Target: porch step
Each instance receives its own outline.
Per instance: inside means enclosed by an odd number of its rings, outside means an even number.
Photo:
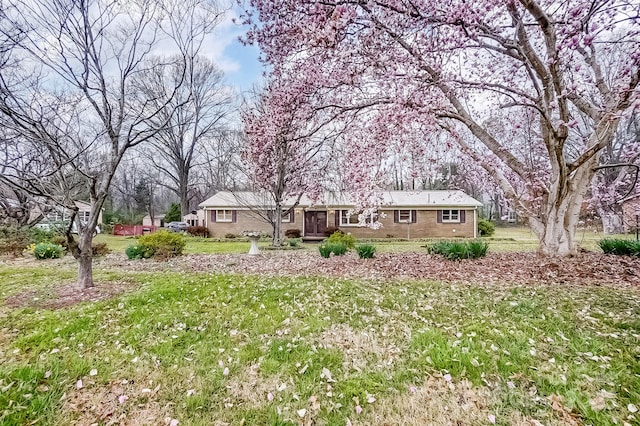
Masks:
[[[303,242],[310,243],[319,243],[326,239],[326,237],[320,236],[303,236],[302,239]]]

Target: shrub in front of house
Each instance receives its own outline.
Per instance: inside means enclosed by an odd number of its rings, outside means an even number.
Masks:
[[[484,237],[492,236],[495,232],[495,225],[490,221],[484,219],[480,219],[477,225],[478,235]]]
[[[198,237],[202,237],[207,238],[209,237],[209,231],[207,227],[203,226],[189,226],[191,227],[187,227],[186,232],[190,235]]]
[[[323,243],[318,247],[320,255],[324,258],[329,258],[331,254],[332,250],[330,246],[330,245]]]
[[[441,241],[428,245],[427,248],[428,253],[433,254],[437,254],[442,256],[449,260],[473,259],[486,256],[488,249],[488,243],[484,241],[473,240],[471,241]]]
[[[356,250],[360,259],[369,259],[374,257],[376,251],[376,247],[374,245],[368,244],[361,244],[356,246]]]
[[[289,229],[285,231],[285,236],[288,238],[296,239],[301,237],[301,230],[299,229]]]
[[[45,259],[55,259],[60,258],[64,255],[64,250],[62,246],[56,244],[46,243],[40,243],[35,245],[33,249],[33,254],[35,258],[40,260]]]
[[[598,242],[600,249],[606,254],[618,255],[635,256],[640,256],[640,242],[631,240],[621,239],[605,238]]]
[[[336,232],[342,232],[339,228],[335,227],[327,227],[324,232],[325,237],[329,237]]]
[[[152,256],[161,259],[166,259],[182,255],[186,242],[184,238],[181,234],[163,230],[148,234],[144,235],[139,238],[139,244],[147,247],[153,251]]]
[[[329,236],[329,237],[326,241],[329,243],[344,243],[348,249],[354,249],[355,247],[356,240],[354,236],[350,234],[346,234],[339,230]]]
[[[468,258],[473,259],[483,257],[485,257],[488,251],[489,244],[485,241],[476,240],[472,240],[467,242],[467,246]]]
[[[151,248],[144,245],[138,243],[138,244],[131,245],[126,248],[125,253],[129,260],[144,259],[152,257],[154,252]]]
[[[230,233],[226,233],[225,235],[225,239],[234,239],[238,236],[236,234]]]
[[[296,238],[291,238],[287,240],[288,245],[291,247],[299,247],[301,242],[300,239]]]
[[[345,254],[348,249],[344,242],[323,242],[319,247],[319,251],[322,257],[329,258],[332,253],[336,256],[340,256]]]
[[[140,237],[137,244],[127,247],[125,253],[129,259],[140,259],[153,257],[163,259],[174,257],[181,255],[186,244],[184,237],[180,234],[161,230],[154,233],[144,235]]]

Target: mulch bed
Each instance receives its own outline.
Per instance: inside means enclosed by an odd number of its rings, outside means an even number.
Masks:
[[[123,293],[135,284],[124,282],[96,282],[95,287],[87,289],[79,289],[75,283],[65,283],[51,288],[46,291],[28,291],[17,293],[8,297],[5,301],[5,305],[14,308],[27,306],[32,307],[50,309],[60,309],[80,303],[85,302],[93,302],[108,299]]]
[[[295,251],[277,252],[273,251],[253,256],[242,254],[212,255],[189,255],[163,262],[151,260],[130,261],[120,255],[111,255],[102,260],[104,264],[98,267],[111,267],[139,271],[162,271],[236,273],[269,276],[326,276],[342,278],[379,279],[423,279],[456,282],[531,284],[551,284],[627,286],[640,287],[640,258],[604,255],[599,253],[585,252],[573,257],[558,259],[539,256],[531,252],[508,253],[489,253],[485,258],[459,261],[449,261],[439,256],[422,253],[380,253],[373,259],[360,259],[354,254],[324,259],[318,253],[309,251]]]
[[[380,253],[373,259],[360,259],[353,253],[327,259],[320,257],[317,252],[299,250],[295,251],[268,251],[252,256],[245,254],[205,255],[187,255],[166,261],[148,260],[128,260],[124,254],[112,254],[97,259],[93,269],[112,269],[135,272],[150,272],[223,273],[256,275],[268,277],[282,276],[303,277],[323,276],[327,277],[382,280],[414,279],[485,284],[566,285],[604,286],[640,288],[640,258],[604,255],[599,253],[585,252],[573,257],[558,259],[543,257],[531,252],[507,253],[489,253],[485,258],[459,261],[448,261],[439,256],[422,253]],[[97,282],[94,288],[79,290],[74,283],[62,283],[46,290],[20,292],[5,299],[5,305],[12,308],[28,306],[39,308],[58,309],[84,302],[92,302],[112,298],[138,285],[131,282]],[[74,262],[61,259],[58,266],[75,266]],[[22,258],[22,263],[30,262]]]

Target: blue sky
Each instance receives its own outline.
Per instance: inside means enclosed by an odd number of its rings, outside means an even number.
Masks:
[[[262,75],[263,69],[262,64],[258,61],[259,51],[257,47],[243,45],[238,38],[248,29],[233,22],[234,18],[238,17],[240,11],[232,9],[218,26],[215,33],[206,40],[203,49],[203,53],[211,58],[225,74],[227,83],[235,87],[239,94],[250,89],[255,85],[259,85],[262,81]]]

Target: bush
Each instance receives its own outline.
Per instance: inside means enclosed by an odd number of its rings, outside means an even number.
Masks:
[[[606,238],[599,241],[598,243],[600,247],[605,254],[619,255],[634,256],[640,256],[640,242],[631,240],[619,239]]]
[[[320,254],[323,258],[329,258],[332,251],[331,245],[325,244],[324,243],[319,246],[319,250]]]
[[[328,242],[322,243],[319,247],[319,251],[322,257],[329,258],[332,252],[335,256],[340,256],[345,254],[348,249],[344,242]]]
[[[152,256],[163,259],[179,256],[181,255],[186,244],[184,237],[181,234],[163,230],[161,230],[150,234],[144,235],[139,238],[139,245],[146,247],[152,251]]]
[[[287,238],[291,238],[296,239],[301,237],[301,230],[299,229],[289,229],[285,231],[285,235]]]
[[[63,257],[62,256],[64,252],[63,248],[59,245],[48,243],[38,243],[34,248],[33,253],[36,259],[51,259]]]
[[[339,230],[329,236],[327,240],[328,243],[344,243],[348,249],[354,249],[355,247],[356,240],[354,236],[350,234],[346,234]]]
[[[456,241],[442,241],[431,244],[427,246],[427,251],[432,254],[439,254],[450,260],[472,259],[486,256],[488,249],[488,244],[487,242],[475,240],[466,242]]]
[[[492,236],[495,232],[495,225],[490,221],[484,219],[480,219],[478,222],[477,227],[479,237],[480,236]]]
[[[104,256],[109,253],[110,253],[110,249],[108,247],[106,243],[93,243],[92,246],[92,253],[93,257],[99,257]]]
[[[474,259],[476,258],[485,257],[488,251],[488,243],[484,241],[475,240],[473,241],[468,241],[467,244],[468,258]]]
[[[368,259],[373,258],[376,251],[376,247],[370,244],[362,244],[356,246],[356,250],[360,259]]]
[[[125,253],[130,260],[137,259],[143,259],[152,257],[154,253],[151,248],[140,244],[136,244],[126,247]]]
[[[329,237],[336,232],[342,232],[339,228],[333,227],[329,227],[325,229],[324,235],[327,237]]]
[[[66,252],[70,252],[69,243],[65,235],[57,234],[49,240],[50,243],[58,245],[62,247]],[[77,245],[77,244],[74,238],[74,244]]]
[[[30,229],[25,227],[4,226],[0,226],[0,255],[8,255],[16,257],[21,256],[30,243],[42,242],[38,241],[32,240],[30,234]]]
[[[299,247],[301,241],[297,238],[290,238],[292,239],[288,239],[287,242],[290,247]]]
[[[54,227],[49,230],[45,230],[34,227],[28,230],[29,241],[36,244],[46,242],[50,242],[55,244],[54,241],[56,238],[61,236],[60,232]]]
[[[189,226],[191,227],[187,227],[186,232],[191,235],[199,237],[205,237],[205,238],[209,237],[209,231],[207,227],[203,226]]]
[[[226,239],[235,239],[237,237],[236,234],[230,233],[226,233],[225,236]]]
[[[60,246],[66,252],[70,252],[69,242],[66,236],[58,233],[54,233],[47,242],[56,245]],[[97,257],[103,256],[111,252],[106,243],[92,243],[92,256]],[[72,244],[77,247],[77,242],[74,237],[74,241]]]

